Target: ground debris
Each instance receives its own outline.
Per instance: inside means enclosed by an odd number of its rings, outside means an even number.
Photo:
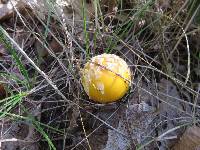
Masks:
[[[1,134],[0,145],[0,149],[5,150],[23,149],[23,148],[31,150],[39,150],[39,146],[38,141],[40,137],[39,138],[39,134],[36,130],[34,126],[29,124],[28,122],[20,120],[16,121],[13,121],[5,118],[0,121],[1,127],[0,125]],[[23,104],[26,105],[29,109],[29,113],[34,116],[40,119],[40,107],[34,104],[31,104],[27,102]],[[18,111],[17,109],[13,111]]]
[[[192,127],[187,128],[185,132],[180,138],[179,142],[176,144],[175,145],[173,148],[173,150],[196,150],[200,149],[200,128],[196,126],[192,126]]]
[[[24,9],[25,9],[26,6],[25,3],[21,2],[23,1],[14,0],[10,0],[6,3],[1,3],[0,1],[0,21],[2,21],[6,19],[9,19],[16,11],[17,9],[19,12],[22,11]]]
[[[139,83],[140,88],[134,92],[134,96],[130,100],[126,107],[123,107],[121,111],[117,112],[115,119],[119,118],[116,126],[116,120],[113,123],[111,119],[109,124],[113,125],[115,124],[117,130],[108,129],[108,138],[104,150],[109,150],[113,148],[117,150],[121,150],[122,149],[126,150],[134,147],[139,144],[140,145],[144,145],[154,138],[158,137],[166,132],[167,132],[179,125],[187,122],[186,120],[176,119],[182,117],[187,116],[185,112],[182,112],[183,108],[181,103],[175,99],[180,97],[175,85],[170,81],[163,78],[160,83],[157,83],[157,86],[148,86],[143,82]],[[153,142],[149,143],[145,148],[150,150],[150,149],[158,147],[161,149],[165,149],[173,145],[177,141],[177,137],[182,133],[181,130],[176,130],[169,133],[163,138],[157,140],[160,142],[160,146]],[[154,95],[155,91],[161,94]],[[173,137],[173,141],[169,139]]]

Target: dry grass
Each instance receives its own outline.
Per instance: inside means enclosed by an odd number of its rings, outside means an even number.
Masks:
[[[15,10],[15,15],[1,22],[0,35],[0,78],[7,92],[5,98],[1,100],[1,141],[1,147],[9,149],[13,147],[33,149],[73,149],[153,149],[157,148],[164,149],[171,148],[177,141],[187,127],[193,125],[199,125],[199,69],[200,55],[199,50],[200,46],[198,42],[199,36],[199,24],[194,21],[198,13],[199,7],[191,7],[190,1],[147,1],[102,1],[94,0],[91,4],[88,0],[85,4],[78,1],[72,5],[64,7],[59,3],[62,9],[58,9],[58,4],[47,0],[45,9],[40,9],[48,12],[39,14],[26,8],[21,11]],[[103,53],[114,53],[125,59],[132,70],[133,78],[130,91],[120,102],[104,105],[95,103],[89,100],[82,87],[80,80],[82,66],[93,56]],[[26,132],[21,133],[25,125],[29,126]]]

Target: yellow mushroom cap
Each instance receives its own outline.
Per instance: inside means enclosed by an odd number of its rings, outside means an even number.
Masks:
[[[131,73],[130,69],[127,64],[123,59],[116,55],[112,54],[102,54],[92,58],[91,61],[87,62],[84,67],[82,71],[82,75],[81,80],[85,91],[91,100],[101,103],[108,103],[116,101],[123,97],[125,95],[129,88],[131,80]]]

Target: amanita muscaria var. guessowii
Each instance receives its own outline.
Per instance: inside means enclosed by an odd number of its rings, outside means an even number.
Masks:
[[[130,86],[131,80],[131,73],[130,69],[127,64],[123,59],[116,55],[112,54],[102,54],[94,57],[89,61],[87,62],[82,70],[82,75],[81,80],[85,91],[91,100],[101,103],[109,103],[114,102],[120,99],[125,95],[128,90]]]

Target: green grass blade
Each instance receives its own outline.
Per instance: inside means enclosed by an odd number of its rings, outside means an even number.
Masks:
[[[29,78],[28,73],[25,67],[18,56],[15,49],[13,48],[11,44],[7,38],[7,32],[2,28],[4,27],[0,26],[0,41],[6,48],[11,54],[13,58],[16,62],[17,65],[20,71],[24,77],[26,81],[26,87],[27,85],[28,89],[31,89],[31,84]]]

